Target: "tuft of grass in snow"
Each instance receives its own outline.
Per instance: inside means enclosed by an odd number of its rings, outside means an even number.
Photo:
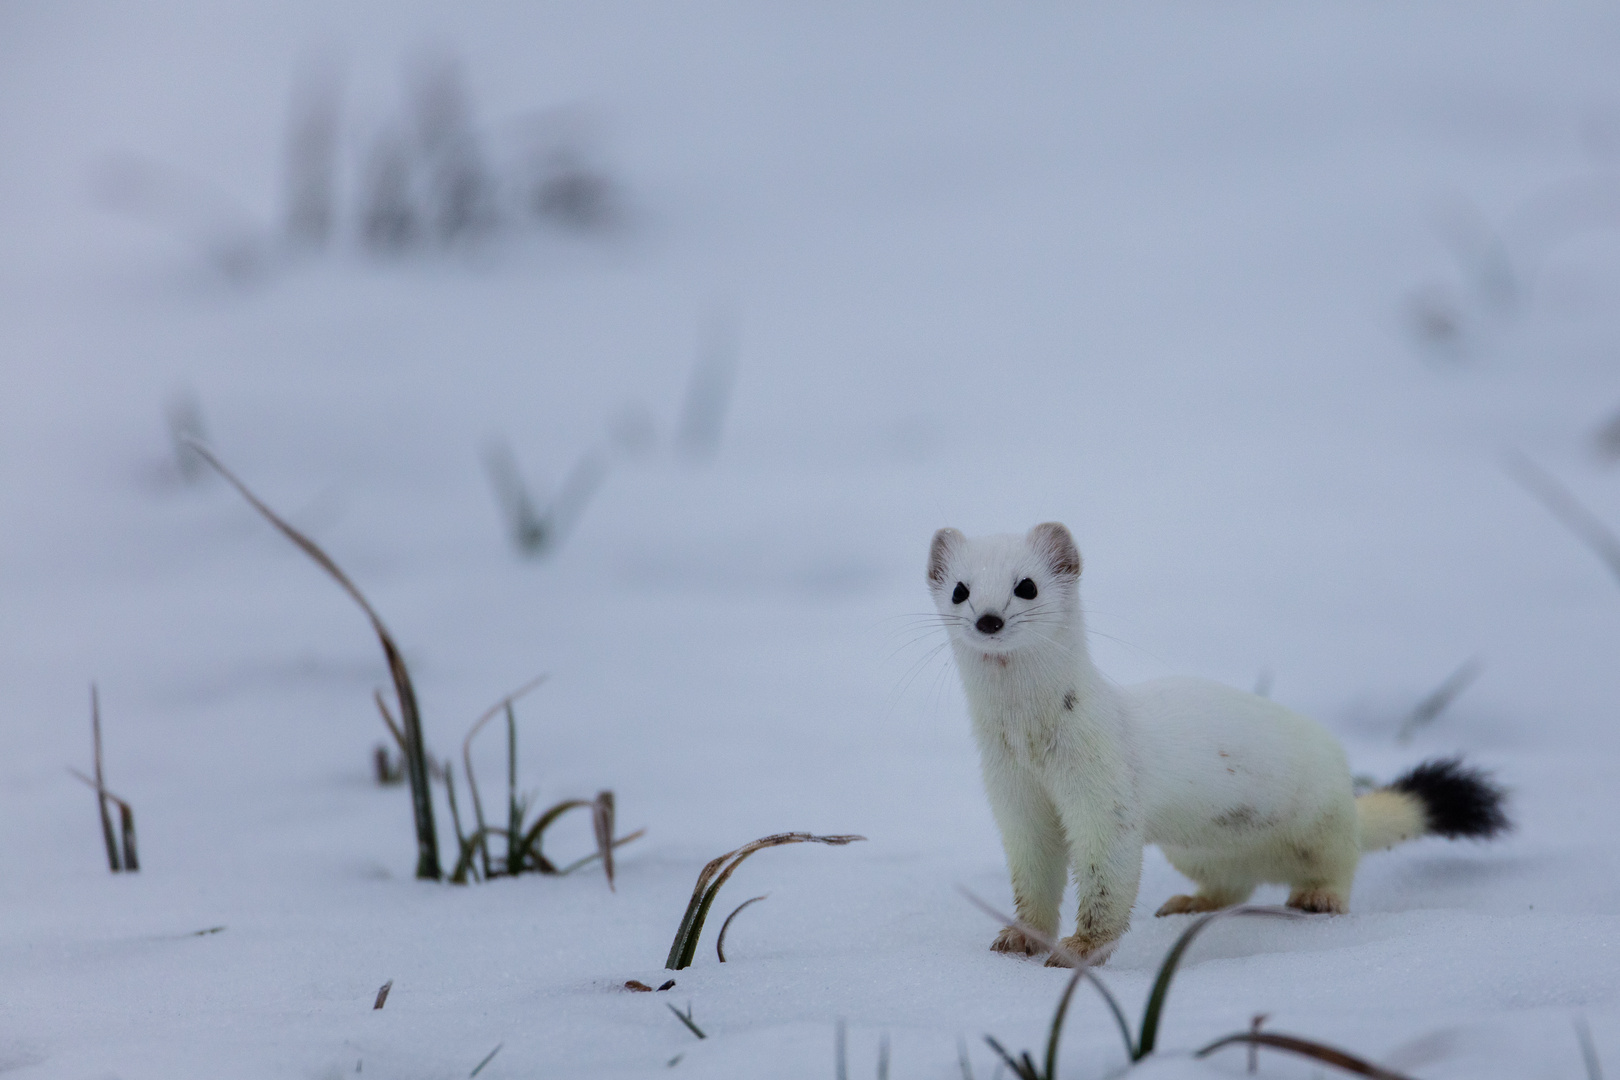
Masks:
[[[133,810],[126,801],[107,790],[104,782],[103,759],[98,687],[92,682],[91,691],[94,778],[90,777],[70,767],[69,772],[96,791],[100,820],[110,872],[134,872],[139,870]],[[109,800],[119,807],[120,825],[119,833],[115,835],[108,807]]]
[[[509,445],[503,441],[495,441],[484,452],[484,464],[507,528],[508,537],[519,554],[529,557],[539,557],[555,551],[570,533],[606,477],[609,467],[603,453],[594,449],[583,454],[566,477],[561,487],[548,504],[541,508],[523,478]]]
[[[756,851],[771,847],[808,842],[839,846],[866,839],[857,835],[821,836],[801,832],[776,834],[764,837],[711,860],[700,873],[693,894],[671,947],[666,963],[666,969],[680,970],[690,966],[706,917],[721,887],[741,863]]]
[[[418,846],[417,879],[442,879],[429,783],[427,756],[424,748],[420,715],[413,686],[403,656],[386,627],[362,593],[327,554],[311,540],[277,515],[220,462],[208,448],[194,439],[187,443],[206,462],[224,477],[256,510],[332,577],[358,605],[369,619],[382,647],[395,688],[402,723],[396,731],[406,758],[406,770],[410,783]]]
[[[1091,969],[1089,964],[1057,941],[1014,918],[1007,917],[972,894],[962,890],[971,902],[1004,924],[1015,927],[1059,956],[1074,970],[1061,995],[1051,1023],[1043,1065],[1037,1066],[1029,1050],[1015,1057],[990,1035],[985,1040],[1019,1080],[1057,1080],[1056,1064],[1060,1035],[1075,990],[1083,979],[1089,981],[1106,1003],[1120,1032],[1127,1056],[1133,1063],[1153,1054],[1165,1003],[1179,963],[1194,939],[1211,923],[1224,918],[1246,916],[1304,918],[1300,913],[1284,908],[1244,905],[1200,915],[1181,935],[1165,955],[1145,1005],[1138,1031],[1134,1036],[1117,999]]]
[[[477,827],[470,836],[463,835],[453,780],[446,764],[447,789],[459,845],[459,856],[450,880],[456,884],[530,872],[563,876],[597,859],[602,862],[610,890],[614,889],[613,850],[644,835],[644,829],[622,837],[615,837],[616,818],[614,793],[610,790],[600,791],[594,800],[567,799],[545,810],[531,827],[525,825],[528,801],[517,793],[517,727],[512,703],[545,680],[543,675],[503,698],[476,720],[464,740],[462,754]],[[503,828],[486,822],[470,752],[472,740],[488,721],[503,711],[507,719],[508,785],[507,823]],[[544,832],[569,810],[590,808],[597,851],[560,869],[544,855],[541,846]],[[504,861],[493,860],[488,847],[491,836],[504,836],[508,842]]]

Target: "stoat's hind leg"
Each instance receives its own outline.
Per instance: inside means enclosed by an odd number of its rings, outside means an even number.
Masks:
[[[1221,866],[1220,860],[1196,857],[1191,851],[1166,849],[1164,853],[1174,868],[1198,884],[1195,895],[1174,895],[1157,910],[1156,916],[1208,912],[1245,902],[1256,888],[1258,881],[1239,872],[1229,865]]]
[[[1294,886],[1286,902],[1287,906],[1304,912],[1324,914],[1344,914],[1348,912],[1348,889],[1324,885]]]
[[[1208,912],[1242,903],[1253,893],[1256,882],[1228,882],[1218,886],[1205,882],[1200,882],[1198,891],[1193,895],[1180,894],[1171,897],[1155,912],[1156,916]]]

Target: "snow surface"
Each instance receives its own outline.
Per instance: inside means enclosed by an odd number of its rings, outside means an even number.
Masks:
[[[1348,917],[1214,926],[1188,957],[1145,1077],[1241,1076],[1241,1049],[1196,1062],[1189,1052],[1267,1012],[1271,1029],[1323,1039],[1425,1078],[1584,1076],[1572,1020],[1585,1016],[1610,1070],[1620,1069],[1619,589],[1595,555],[1508,476],[1502,455],[1522,450],[1620,528],[1620,474],[1593,455],[1593,431],[1620,406],[1620,214],[1620,15],[1611,4],[1452,4],[806,5],[8,4],[0,8],[0,522],[0,853],[0,1073],[22,1077],[461,1077],[499,1045],[480,1076],[832,1077],[835,1022],[848,1020],[851,1076],[871,1075],[886,1033],[896,1077],[956,1077],[959,1038],[982,1079],[995,1071],[981,1036],[1039,1049],[1064,975],[987,952],[996,927],[956,890],[1011,902],[956,683],[927,612],[921,565],[931,530],[1005,531],[1060,518],[1078,535],[1096,659],[1122,682],[1179,671],[1255,685],[1332,727],[1359,770],[1387,778],[1422,757],[1462,750],[1513,787],[1517,834],[1488,846],[1425,841],[1366,860]],[[299,66],[324,51],[345,71],[343,159],[397,107],[401,65],[425,45],[457,52],[488,137],[532,109],[575,108],[624,198],[625,222],[609,236],[537,228],[458,250],[369,260],[350,242],[228,281],[174,228],[112,212],[93,193],[108,154],[156,161],[274,232],[287,104]],[[622,828],[650,831],[620,853],[616,894],[596,871],[456,887],[415,881],[408,796],[369,777],[383,658],[351,602],[221,482],[178,482],[162,409],[193,392],[219,454],[355,577],[409,653],[432,748],[448,756],[484,707],[541,670],[552,680],[520,705],[522,779],[543,803],[613,788]],[[478,455],[503,436],[539,489],[638,422],[655,436],[645,453],[623,448],[573,536],[552,559],[523,560],[506,543]],[[723,967],[708,934],[672,992],[628,994],[625,979],[653,983],[702,862],[757,835],[795,829],[866,834],[864,845],[768,850],[737,872],[718,908],[769,893],[733,926]],[[717,327],[736,336],[738,374],[717,458],[694,463],[669,450],[689,370]],[[89,680],[101,686],[109,785],[137,808],[143,870],[107,874],[90,795],[63,768],[87,766]],[[1149,914],[1184,882],[1150,850],[1135,924],[1103,975],[1134,1015],[1182,921]],[[1104,1077],[1125,1064],[1107,1015],[1083,990],[1064,1035],[1061,1076]],[[1406,747],[1393,734],[1414,703],[1473,655],[1484,675]],[[1490,302],[1491,237],[1508,249],[1517,302]],[[501,788],[501,738],[477,746],[486,797]],[[558,855],[590,850],[587,824],[557,825]],[[1309,1077],[1316,1067],[1266,1052],[1261,1075]],[[1416,332],[1418,310],[1457,329],[1443,341]],[[1553,238],[1538,224],[1575,202],[1574,223]],[[665,1006],[693,1007],[700,1043]]]

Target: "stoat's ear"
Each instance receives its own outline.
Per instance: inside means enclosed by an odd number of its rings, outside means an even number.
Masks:
[[[1033,527],[1027,535],[1027,541],[1033,549],[1043,557],[1054,575],[1075,579],[1079,577],[1082,567],[1082,560],[1076,544],[1069,530],[1062,523],[1048,522]]]
[[[954,528],[942,528],[935,533],[931,545],[928,563],[928,580],[935,586],[943,584],[951,555],[966,539],[962,532]]]

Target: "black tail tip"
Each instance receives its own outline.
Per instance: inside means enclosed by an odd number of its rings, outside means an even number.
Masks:
[[[1389,787],[1415,796],[1423,803],[1429,833],[1450,838],[1488,839],[1512,830],[1513,824],[1506,812],[1507,791],[1492,781],[1489,772],[1465,765],[1460,757],[1433,759],[1417,766],[1393,782]]]

